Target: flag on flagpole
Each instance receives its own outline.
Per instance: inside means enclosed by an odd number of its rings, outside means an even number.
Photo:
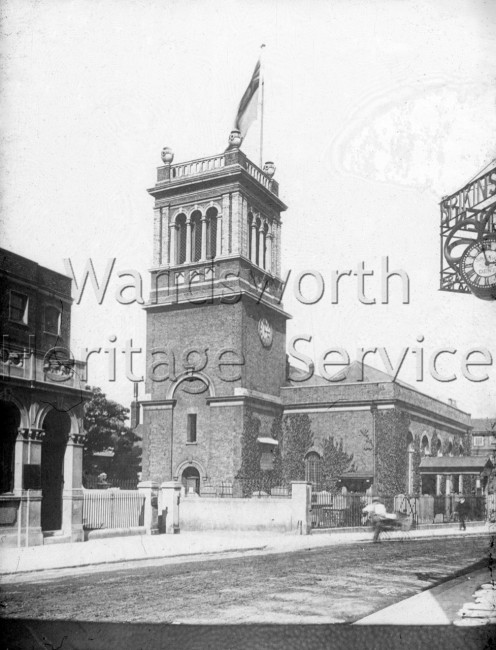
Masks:
[[[243,139],[251,125],[257,118],[258,114],[258,103],[260,87],[260,75],[261,63],[259,58],[256,65],[250,82],[240,102],[235,121],[235,128],[239,130]]]

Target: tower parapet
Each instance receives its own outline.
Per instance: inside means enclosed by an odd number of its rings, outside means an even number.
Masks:
[[[263,170],[249,160],[232,140],[227,150],[219,155],[173,164],[174,154],[168,146],[162,150],[162,159],[165,164],[157,169],[157,183],[148,192],[155,198],[154,215],[154,248],[151,304],[164,303],[166,296],[194,293],[201,298],[212,289],[211,284],[235,286],[241,291],[259,290],[260,282],[265,286],[266,299],[273,302],[281,287],[281,214],[287,207],[280,199],[278,183],[273,178],[275,167],[272,162],[266,164]]]

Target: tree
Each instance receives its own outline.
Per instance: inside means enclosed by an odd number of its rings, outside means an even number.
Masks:
[[[322,480],[324,489],[334,493],[338,491],[336,485],[339,479],[340,475],[348,471],[353,471],[353,454],[348,454],[344,451],[342,438],[339,443],[335,441],[333,436],[324,440],[322,464]]]
[[[108,451],[114,452],[111,465],[110,474],[117,478],[135,478],[140,465],[140,450],[135,443],[140,439],[127,425],[129,409],[112,400],[108,399],[99,387],[91,387],[92,397],[85,405],[83,426],[86,433],[84,443],[83,466],[84,470],[90,470],[92,455],[97,452]]]

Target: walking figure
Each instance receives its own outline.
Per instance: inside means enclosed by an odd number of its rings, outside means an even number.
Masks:
[[[363,509],[363,512],[367,514],[372,524],[374,532],[373,539],[373,543],[379,542],[379,537],[386,519],[387,515],[385,506],[378,497],[374,497],[371,504],[370,504]]]
[[[464,497],[461,497],[458,503],[456,508],[458,515],[459,522],[459,526],[460,530],[466,530],[465,520],[468,516],[469,512],[469,504],[466,502]]]

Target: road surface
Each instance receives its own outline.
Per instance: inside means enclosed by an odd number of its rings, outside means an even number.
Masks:
[[[135,562],[125,568],[101,568],[80,572],[67,570],[25,577],[17,583],[4,584],[2,588],[2,614],[7,617],[61,620],[209,624],[262,623],[331,623],[352,622],[438,583],[464,568],[488,556],[488,537],[468,537],[452,539],[427,539],[399,542],[386,541],[380,544],[353,544],[274,555],[249,554],[231,559],[216,558],[172,564],[166,561],[151,564]]]

